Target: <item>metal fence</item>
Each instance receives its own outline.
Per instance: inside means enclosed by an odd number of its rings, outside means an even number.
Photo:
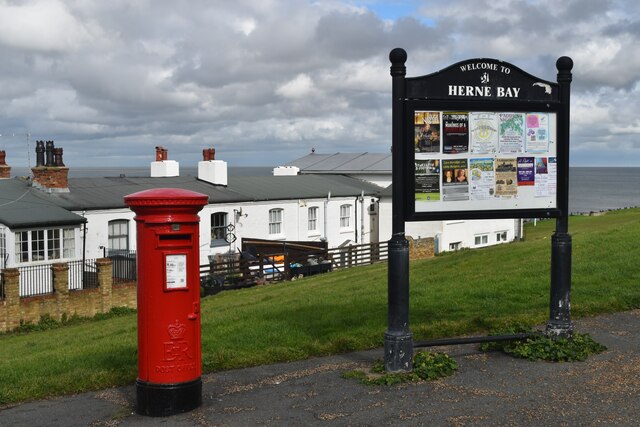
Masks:
[[[136,251],[120,250],[110,250],[105,254],[112,262],[112,270],[113,282],[116,283],[128,282],[137,280],[137,272]]]
[[[98,277],[97,268],[95,264],[95,260],[91,259],[92,260],[80,260],[68,262],[69,269],[68,272],[68,282],[69,290],[93,289],[98,287]]]
[[[54,290],[53,285],[53,279],[52,264],[44,264],[42,265],[38,265],[18,267],[20,275],[19,278],[19,297],[25,297],[51,294]]]
[[[19,290],[19,296],[24,297],[37,296],[50,294],[54,292],[53,274],[52,269],[53,264],[44,264],[40,265],[18,267],[20,275]],[[80,260],[68,262],[68,290],[94,289],[98,287],[98,278],[95,260]]]

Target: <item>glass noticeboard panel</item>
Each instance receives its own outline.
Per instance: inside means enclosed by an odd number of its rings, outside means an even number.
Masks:
[[[414,213],[423,213],[495,210],[551,209],[556,207],[557,199],[556,134],[557,118],[555,113],[543,112],[438,111],[415,110],[413,114],[414,125],[412,130],[414,171],[413,182]]]
[[[166,284],[166,289],[187,289],[187,254],[173,254],[171,255],[166,255],[165,262]]]

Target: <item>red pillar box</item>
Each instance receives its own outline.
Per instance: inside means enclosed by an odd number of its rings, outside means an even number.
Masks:
[[[200,406],[202,400],[200,314],[199,257],[199,218],[197,214],[207,203],[209,197],[199,193],[178,189],[153,189],[124,196],[125,203],[136,213],[137,236],[138,377],[136,382],[137,410],[139,414],[153,416],[166,416],[188,411]]]

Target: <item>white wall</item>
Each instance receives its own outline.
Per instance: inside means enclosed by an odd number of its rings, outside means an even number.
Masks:
[[[476,220],[454,221],[443,221],[443,232],[439,239],[440,243],[440,251],[450,251],[450,245],[460,242],[460,248],[476,248],[505,243],[513,241],[516,237],[516,222],[520,220],[508,219],[499,219],[495,220]],[[476,236],[483,236],[486,234],[487,238],[486,244],[482,238],[480,243],[476,244]],[[495,236],[499,234],[506,233],[506,240],[501,240],[499,242]]]
[[[240,248],[242,238],[254,238],[280,240],[318,241],[322,239],[327,239],[329,247],[336,247],[346,242],[356,243],[356,225],[357,227],[357,243],[368,243],[370,238],[369,232],[368,197],[358,201],[355,197],[333,197],[329,198],[300,200],[283,200],[259,202],[247,202],[240,204],[213,204],[205,206],[200,213],[200,264],[207,264],[209,255],[231,251],[235,252]],[[88,221],[87,225],[86,258],[99,258],[103,256],[103,247],[108,247],[108,224],[110,220],[123,219],[129,220],[129,244],[131,250],[136,250],[136,224],[133,219],[134,213],[127,208],[110,210],[75,212],[86,217]],[[233,232],[237,239],[233,244],[220,246],[211,246],[211,215],[217,212],[226,212],[228,222],[235,226]],[[275,235],[269,235],[269,211],[275,208],[283,209],[282,233]],[[340,229],[340,205],[351,205],[350,227]],[[308,228],[308,208],[313,206],[318,207],[317,230],[310,232]],[[234,210],[242,209],[242,215],[237,215]],[[78,245],[82,245],[81,234]]]
[[[437,237],[439,244],[439,251],[448,251],[451,243],[460,243],[460,248],[474,248],[504,243],[512,241],[516,238],[516,225],[519,220],[515,219],[500,219],[496,220],[473,220],[405,222],[405,234],[414,238]],[[385,197],[380,200],[380,241],[390,240],[392,233],[392,205],[390,197]],[[487,243],[476,245],[474,240],[477,235],[487,235]],[[507,241],[496,241],[496,233],[507,232]]]
[[[84,216],[87,220],[86,245],[86,258],[91,259],[98,258],[102,258],[104,253],[100,245],[108,249],[108,223],[112,220],[129,220],[129,250],[136,250],[136,224],[133,218],[135,215],[129,208],[122,208],[120,209],[73,212],[79,215]],[[79,244],[82,248],[82,234],[81,232]]]

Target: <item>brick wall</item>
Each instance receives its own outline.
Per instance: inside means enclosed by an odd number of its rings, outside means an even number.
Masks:
[[[11,176],[11,167],[6,165],[0,165],[0,179],[9,179]]]
[[[33,185],[38,188],[55,189],[68,189],[68,175],[69,169],[66,167],[59,167],[40,166],[32,168],[33,178]]]
[[[409,254],[410,260],[423,259],[430,258],[434,256],[435,250],[434,252],[435,243],[434,238],[425,238],[415,239],[410,236],[406,236],[409,243]]]
[[[4,278],[5,298],[0,303],[0,332],[9,331],[19,326],[21,322],[32,322],[37,323],[43,315],[50,315],[53,319],[60,320],[65,313],[69,317],[75,314],[82,317],[91,317],[98,313],[106,313],[114,307],[123,307],[136,308],[136,282],[131,282],[114,285],[112,278],[112,264],[110,259],[105,258],[95,261],[98,272],[98,287],[94,289],[76,290],[69,291],[68,286],[68,267],[66,263],[54,264],[52,268],[55,292],[49,295],[19,298],[19,279],[20,274],[18,269],[4,269]]]

